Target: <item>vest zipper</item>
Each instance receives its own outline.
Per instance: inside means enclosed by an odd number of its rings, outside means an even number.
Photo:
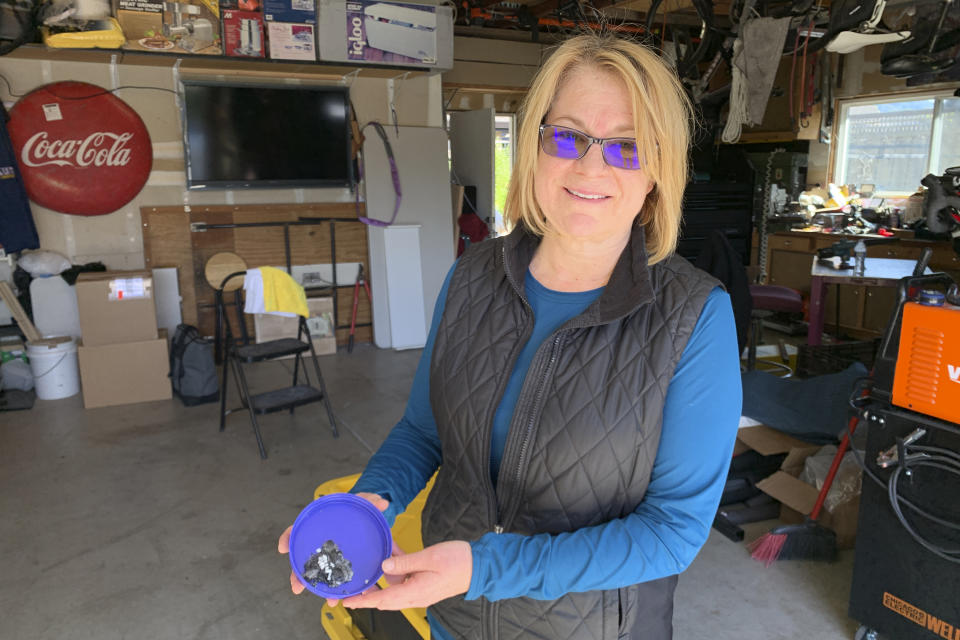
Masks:
[[[514,488],[519,489],[527,453],[539,413],[538,409],[543,398],[547,381],[558,359],[563,336],[563,332],[558,332],[553,339],[550,356],[547,364],[541,371],[533,401],[529,408],[529,415],[520,448],[515,469],[515,481]],[[511,508],[497,525],[502,531],[505,525],[511,524],[519,505],[519,500],[515,499],[510,502]]]
[[[490,475],[489,468],[492,451],[492,430],[486,434],[484,448],[485,454],[484,458],[487,462],[485,477],[488,494],[493,497],[488,502],[489,522],[493,523],[493,533],[500,534],[504,532],[501,506],[499,502],[497,489],[493,486],[493,480]],[[497,394],[497,407],[502,398],[510,376],[504,376]],[[516,348],[514,353],[510,359],[510,364],[507,370],[512,371],[521,350]],[[525,339],[520,342],[525,343],[529,338],[531,331],[527,330],[524,334]],[[493,416],[491,415],[489,422],[492,427]],[[527,305],[528,309],[532,316],[532,309]]]
[[[496,491],[493,486],[493,481],[487,472],[488,483],[493,499],[490,505],[490,521],[494,522],[493,532],[501,535],[504,531],[502,513]],[[521,288],[507,267],[506,243],[501,243],[501,257],[505,275],[507,279],[529,314],[533,318],[533,310],[529,303],[524,296]],[[505,376],[502,383],[502,387],[497,394],[498,404],[502,399],[509,376]],[[512,371],[521,349],[517,349],[510,361],[508,371]],[[525,344],[529,338],[532,330],[529,325],[524,332],[524,339],[517,344]],[[490,448],[491,436],[486,438],[486,458],[489,462],[491,453]]]

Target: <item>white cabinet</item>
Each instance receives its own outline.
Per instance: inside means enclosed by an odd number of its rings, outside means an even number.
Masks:
[[[399,349],[422,348],[426,343],[427,329],[424,314],[424,298],[420,243],[420,225],[394,225],[386,228],[368,227],[368,234],[370,254],[374,341],[377,347]]]

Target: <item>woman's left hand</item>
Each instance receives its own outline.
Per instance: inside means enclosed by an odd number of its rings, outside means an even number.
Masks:
[[[462,541],[449,541],[436,544],[414,553],[394,556],[384,561],[382,566],[390,586],[385,589],[373,589],[363,594],[341,600],[344,606],[350,608],[375,608],[383,610],[398,610],[414,607],[426,607],[447,598],[464,593],[469,589],[472,573],[472,552],[469,543]]]

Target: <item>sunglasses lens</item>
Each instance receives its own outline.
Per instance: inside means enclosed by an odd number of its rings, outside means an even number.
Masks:
[[[551,126],[543,126],[541,137],[541,145],[544,152],[552,156],[564,159],[576,159],[582,156],[589,142],[584,136],[573,130]]]
[[[603,154],[607,163],[614,167],[632,170],[641,169],[641,163],[636,142],[628,139],[610,140],[604,142],[603,147]]]

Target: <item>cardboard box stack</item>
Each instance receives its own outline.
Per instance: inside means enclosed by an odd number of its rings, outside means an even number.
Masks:
[[[82,337],[78,352],[84,408],[92,408],[167,399],[172,397],[169,370],[168,346],[165,331],[158,332],[151,271],[113,271],[81,274],[76,283],[76,289]]]
[[[273,59],[301,60],[312,61],[317,60],[316,38],[316,22],[317,14],[315,0],[264,0],[263,10],[267,28],[267,36],[269,44],[269,57]]]

